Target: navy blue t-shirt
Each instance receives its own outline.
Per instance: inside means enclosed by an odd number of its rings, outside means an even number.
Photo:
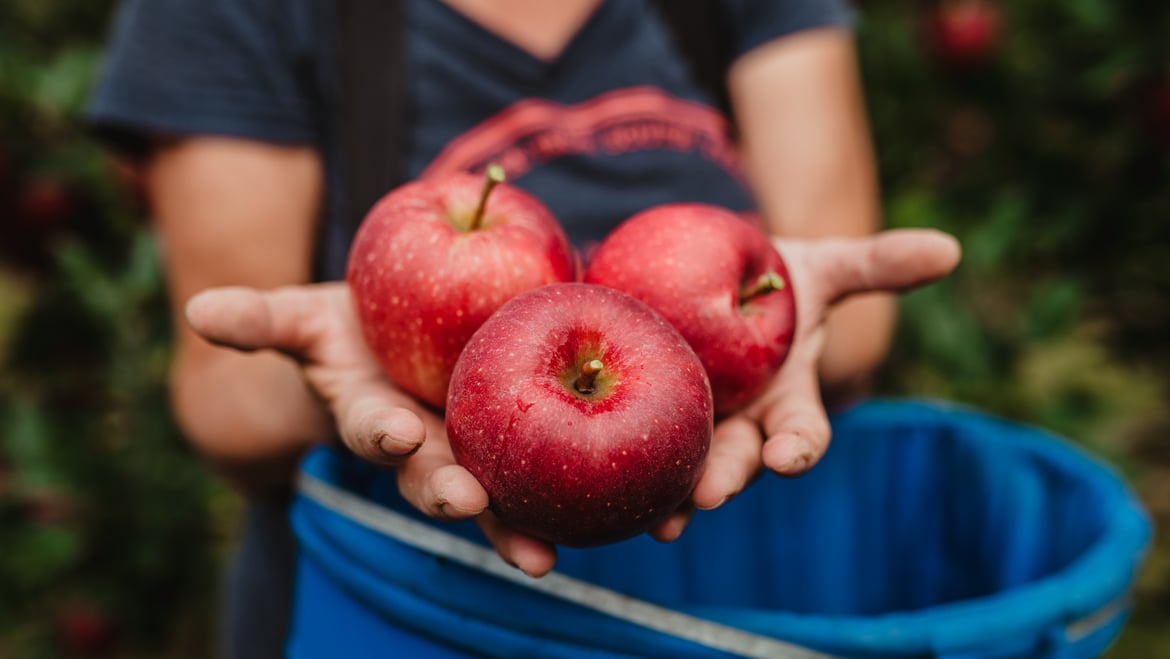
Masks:
[[[489,160],[503,163],[511,181],[544,200],[578,246],[600,238],[623,219],[644,208],[669,201],[703,201],[745,211],[753,205],[739,174],[735,147],[728,138],[726,120],[690,74],[663,22],[646,0],[605,0],[558,58],[543,62],[437,0],[405,0],[408,97],[406,109],[406,172],[409,177],[430,176],[461,169],[480,170]],[[331,4],[326,0],[130,0],[121,10],[88,116],[97,126],[126,144],[141,143],[153,134],[172,136],[215,134],[318,147],[326,159],[325,245],[326,278],[341,278],[352,229],[339,220],[346,215],[334,113],[337,88],[330,40]],[[732,57],[771,39],[806,28],[846,24],[851,16],[844,0],[724,0]]]
[[[439,0],[404,0],[407,19],[405,61],[408,96],[405,114],[406,174],[411,178],[484,168],[489,161],[503,164],[511,181],[544,200],[579,247],[599,239],[626,217],[652,205],[674,201],[703,201],[742,211],[752,209],[726,119],[692,77],[669,32],[647,0],[605,0],[559,57],[543,62],[476,24]],[[222,135],[317,148],[325,160],[327,195],[323,213],[324,278],[341,279],[350,238],[335,115],[337,86],[331,39],[333,19],[330,0],[127,0],[120,9],[88,115],[95,126],[122,148],[146,149],[153,138]],[[280,656],[289,599],[293,551],[282,501],[253,501],[249,507],[244,538],[229,589],[226,656],[253,659]],[[765,42],[806,28],[847,25],[851,17],[846,0],[723,0],[732,58]]]

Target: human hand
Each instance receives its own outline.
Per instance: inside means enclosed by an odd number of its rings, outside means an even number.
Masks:
[[[834,304],[851,295],[874,291],[901,292],[941,279],[953,270],[960,258],[960,246],[952,236],[931,229],[899,229],[861,238],[804,240],[774,240],[785,260],[796,296],[797,324],[793,344],[783,366],[759,397],[743,409],[717,422],[704,473],[691,496],[694,508],[714,509],[740,492],[766,468],[782,476],[799,476],[815,465],[828,447],[830,432],[828,415],[821,399],[817,370],[825,339],[825,318]],[[669,541],[680,535],[694,510],[683,509],[664,522],[652,534],[660,540]]]
[[[549,572],[555,560],[555,549],[549,543],[518,533],[501,524],[489,511],[487,493],[469,472],[455,463],[441,418],[386,380],[367,348],[345,282],[293,286],[267,291],[238,287],[211,289],[192,297],[186,308],[188,323],[199,335],[213,343],[243,351],[276,350],[299,362],[303,376],[333,418],[340,441],[359,458],[396,470],[399,490],[407,501],[432,518],[451,521],[473,518],[502,558],[533,577]]]

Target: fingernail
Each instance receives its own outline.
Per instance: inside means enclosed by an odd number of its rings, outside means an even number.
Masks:
[[[791,477],[798,476],[806,472],[811,466],[814,460],[813,453],[807,442],[799,438],[787,439],[788,442],[779,458],[775,459],[777,466],[773,469],[778,475]]]
[[[706,511],[715,509],[721,506],[727,502],[731,498],[729,494],[719,499],[715,504],[708,506],[699,505],[696,501],[695,506],[700,510]]]
[[[463,519],[477,515],[483,512],[483,510],[470,510],[457,506],[445,499],[439,498],[437,501],[437,506],[440,514],[449,519],[456,520]]]
[[[782,475],[789,476],[798,476],[806,472],[810,467],[812,460],[811,454],[807,452],[802,452],[794,457],[778,470]]]
[[[380,433],[375,436],[374,443],[375,447],[384,454],[394,457],[406,457],[411,455],[419,449],[421,444],[414,442],[404,442],[395,438],[387,433]]]

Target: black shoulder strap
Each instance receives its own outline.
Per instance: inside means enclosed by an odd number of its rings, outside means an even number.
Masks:
[[[404,111],[406,88],[404,21],[403,0],[336,0],[337,22],[336,39],[340,81],[339,129],[343,149],[347,198],[347,222],[355,230],[371,206],[390,189],[404,181]],[[730,110],[725,75],[730,62],[726,20],[717,0],[654,0],[698,84],[707,90],[726,112]]]
[[[404,115],[406,90],[405,73],[405,24],[402,0],[334,0],[337,16],[335,40],[340,81],[339,126],[347,197],[345,207],[347,226],[355,230],[373,204],[384,194],[404,180]]]
[[[711,95],[720,108],[730,117],[730,101],[726,81],[727,70],[730,65],[731,44],[726,16],[719,0],[652,0],[664,22],[673,35],[680,54],[684,57],[697,84]]]

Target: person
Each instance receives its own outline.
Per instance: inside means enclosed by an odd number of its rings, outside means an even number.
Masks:
[[[638,210],[669,201],[701,201],[759,215],[776,236],[798,294],[798,335],[785,365],[765,392],[742,411],[718,420],[707,467],[689,503],[651,533],[664,542],[680,536],[694,511],[718,508],[766,470],[795,477],[812,468],[829,443],[828,408],[857,398],[887,350],[894,324],[894,293],[943,277],[958,261],[957,243],[931,231],[880,231],[874,158],[866,121],[848,8],[843,0],[726,1],[718,4],[729,45],[725,80],[730,114],[695,79],[670,28],[648,0],[405,0],[401,35],[405,84],[401,157],[407,178],[432,177],[500,161],[512,182],[543,199],[582,250]],[[393,469],[403,497],[435,520],[475,519],[500,557],[531,576],[545,575],[555,565],[556,547],[508,529],[491,515],[484,489],[451,456],[440,416],[407,397],[381,375],[363,343],[342,277],[348,240],[345,157],[338,128],[338,42],[331,38],[335,4],[321,0],[127,0],[120,8],[88,115],[103,137],[144,166],[176,330],[171,386],[176,417],[193,446],[249,502],[241,546],[230,580],[225,655],[253,658],[278,655],[285,628],[294,549],[285,514],[297,459],[318,442],[339,441],[357,458]]]

